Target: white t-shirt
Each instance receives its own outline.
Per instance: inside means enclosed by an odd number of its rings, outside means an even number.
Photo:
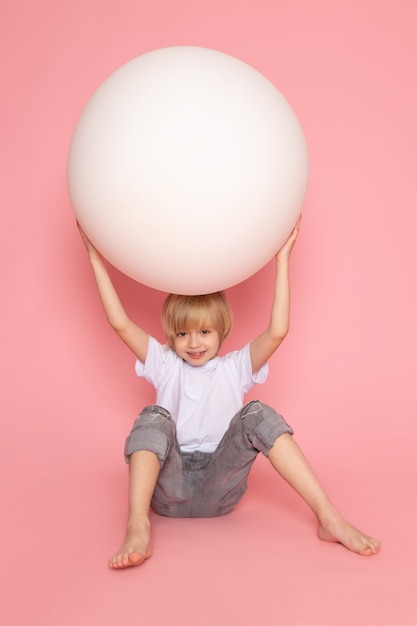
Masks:
[[[213,453],[228,427],[232,418],[243,405],[245,393],[255,385],[265,382],[268,374],[268,364],[252,375],[249,347],[250,343],[240,350],[231,352],[223,357],[217,357],[198,367],[186,363],[171,349],[161,344],[150,336],[147,356],[144,364],[137,359],[135,368],[136,374],[150,382],[156,388],[156,404],[169,411],[177,426],[177,436],[181,450],[185,452],[201,451]]]

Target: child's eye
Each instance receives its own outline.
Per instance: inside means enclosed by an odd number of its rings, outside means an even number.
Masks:
[[[182,332],[178,332],[177,334],[177,337],[184,337],[186,336],[186,332],[180,331]]]
[[[204,335],[210,334],[210,330],[206,329],[204,329],[200,332]]]

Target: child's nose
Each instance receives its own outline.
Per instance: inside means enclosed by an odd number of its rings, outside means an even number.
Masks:
[[[195,346],[199,345],[199,337],[198,333],[191,333],[190,336],[190,345],[194,347]]]

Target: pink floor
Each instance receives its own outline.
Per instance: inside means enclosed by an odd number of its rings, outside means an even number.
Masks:
[[[6,626],[104,626],[127,624],[202,626],[241,626],[263,624],[290,626],[417,626],[416,382],[417,156],[417,7],[412,1],[403,0],[16,0],[3,2],[0,13],[1,114],[0,118],[1,306],[0,569],[0,624]],[[134,377],[132,358],[112,334],[103,319],[83,246],[76,230],[66,188],[66,161],[72,132],[83,107],[100,82],[124,62],[150,49],[179,44],[212,47],[241,58],[266,74],[289,99],[305,130],[311,158],[311,177],[300,236],[292,257],[292,314],[290,334],[271,363],[269,380],[255,393],[280,410],[295,429],[298,440],[339,509],[358,527],[380,538],[384,547],[376,557],[363,558],[318,540],[313,515],[260,457],[256,462],[247,495],[234,512],[221,519],[174,520],[153,516],[154,556],[141,567],[125,571],[109,571],[106,559],[120,546],[126,518],[127,471],[122,458],[123,441],[137,412],[153,398],[148,386]],[[273,269],[269,266],[229,292],[236,322],[228,347],[236,348],[262,330],[268,320]],[[114,278],[127,309],[160,339],[159,312],[164,294],[142,287],[114,271]]]
[[[365,558],[350,553],[340,546],[320,542],[315,535],[315,524],[308,510],[282,482],[271,483],[269,465],[260,458],[253,473],[249,494],[231,515],[215,519],[177,520],[154,516],[154,556],[141,567],[123,571],[111,571],[106,564],[107,555],[116,547],[124,529],[126,474],[115,464],[95,471],[89,468],[59,467],[28,479],[25,487],[17,485],[6,493],[12,505],[2,514],[3,538],[8,537],[2,549],[3,571],[2,623],[8,626],[40,624],[67,626],[108,625],[132,620],[147,624],[180,623],[199,626],[269,623],[303,626],[350,626],[354,624],[377,624],[381,626],[415,626],[417,613],[417,600],[415,591],[416,513],[412,503],[413,484],[403,484],[409,468],[399,466],[394,474],[380,458],[373,471],[362,472],[360,462],[349,474],[336,464],[327,468],[324,454],[319,463],[328,487],[342,494],[336,500],[357,524],[378,534],[384,545],[377,557]]]

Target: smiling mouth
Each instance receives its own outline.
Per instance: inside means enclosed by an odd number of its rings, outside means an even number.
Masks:
[[[187,353],[190,358],[200,358],[206,353],[204,352],[197,352],[193,353],[189,352]]]

